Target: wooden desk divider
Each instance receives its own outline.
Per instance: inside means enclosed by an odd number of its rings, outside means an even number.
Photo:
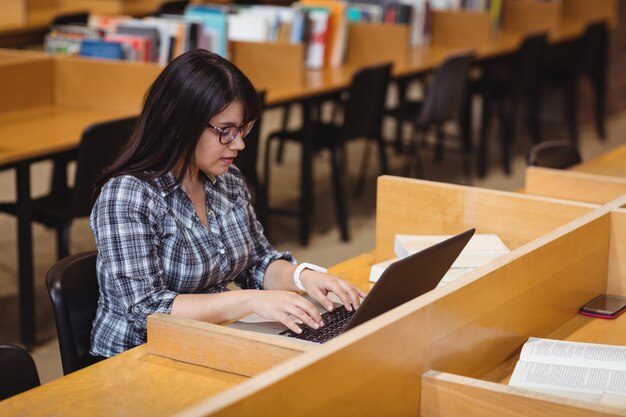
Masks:
[[[558,30],[560,25],[562,12],[562,2],[545,2],[534,0],[505,0],[503,4],[502,15],[502,31],[522,34],[526,34],[540,32],[552,32]]]
[[[304,64],[305,60],[303,44],[256,42],[238,42],[231,42],[231,61],[247,75],[258,90],[269,89],[284,89],[292,86],[299,87],[304,86],[304,75],[305,71]]]
[[[345,63],[348,66],[360,67],[368,65],[392,62],[394,66],[405,65],[408,59],[410,50],[409,39],[409,30],[407,25],[398,25],[363,23],[349,23],[348,40]]]
[[[528,194],[601,204],[605,204],[621,196],[626,194],[626,178],[616,177],[565,170],[552,169],[537,167],[527,167],[525,174],[525,185],[524,192]]]
[[[378,189],[376,223],[376,257],[381,260],[392,258],[395,234],[455,234],[472,227],[477,227],[477,233],[497,233],[506,245],[512,250],[517,248],[584,214],[596,206],[582,203],[572,203],[539,197],[473,187],[387,176],[381,176],[378,180]]]
[[[51,57],[42,53],[0,49],[0,90],[2,94],[0,98],[0,113],[18,111],[40,106],[52,105],[54,101],[53,82],[53,63]]]
[[[169,315],[157,314],[148,317],[148,352],[154,354],[176,360],[249,377],[253,376],[299,354],[308,350],[315,345],[295,339],[252,332],[243,332],[227,327],[194,320],[173,317]]]
[[[162,70],[161,66],[150,63],[131,63],[120,61],[89,59],[67,56],[55,56],[54,61],[54,79],[55,101],[58,105],[77,106],[83,106],[96,109],[109,109],[132,114],[140,111],[146,91]]]
[[[69,11],[88,10],[92,13],[105,14],[127,14],[136,16],[147,15],[157,10],[159,6],[163,3],[163,0],[77,0],[52,0],[57,2],[60,9]]]
[[[530,244],[514,261],[433,303],[433,317],[440,317],[432,345],[434,355],[431,370],[423,375],[421,415],[426,417],[499,416],[541,415],[546,416],[625,416],[626,410],[512,387],[507,384],[522,346],[530,336],[596,343],[624,344],[625,317],[612,320],[601,320],[578,315],[579,308],[598,294],[607,293],[626,295],[626,278],[622,272],[626,264],[626,210],[609,208],[623,205],[625,198],[620,198],[613,203],[583,217]],[[467,305],[480,293],[481,307]],[[466,307],[453,311],[457,305]]]
[[[395,177],[383,176],[378,179],[377,229],[384,227],[387,233],[406,233],[451,234],[470,227],[477,227],[479,233],[498,233],[514,251],[452,283],[426,294],[351,330],[339,337],[282,363],[181,413],[179,417],[217,416],[288,415],[372,416],[387,415],[414,416],[420,408],[421,376],[425,370],[446,365],[444,371],[483,375],[509,358],[511,350],[517,349],[523,341],[514,331],[501,331],[497,315],[507,318],[517,317],[517,331],[544,334],[553,328],[553,321],[560,322],[573,311],[575,305],[607,286],[599,279],[588,285],[582,279],[585,275],[606,276],[608,220],[593,226],[595,231],[582,236],[568,236],[553,245],[551,236],[576,218],[588,218],[599,209],[594,205]],[[566,307],[557,304],[562,300],[557,290],[570,287],[565,298]],[[562,253],[567,253],[573,264],[562,267]],[[539,297],[540,309],[535,309],[528,297]],[[369,264],[352,273],[367,276]],[[377,241],[377,250],[386,248],[387,242]],[[519,313],[528,311],[528,320],[520,319]],[[577,238],[584,238],[588,244],[580,245]],[[482,316],[496,311],[485,321]],[[536,254],[545,245],[546,253]],[[393,220],[399,226],[391,231]],[[574,269],[576,280],[569,279]],[[575,262],[578,258],[589,262]]]
[[[11,25],[22,24],[26,22],[26,16],[27,0],[0,0],[0,25]]]
[[[590,22],[600,20],[607,20],[612,29],[616,28],[618,24],[618,0],[595,0],[591,1],[585,0],[562,0],[563,5],[562,8],[563,18],[567,20]]]
[[[485,12],[453,11],[434,11],[433,16],[431,46],[435,47],[458,48],[480,48],[489,45],[493,35],[493,29],[489,14]]]

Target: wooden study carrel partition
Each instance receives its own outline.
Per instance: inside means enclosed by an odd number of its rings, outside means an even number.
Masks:
[[[158,66],[150,64],[135,64],[113,61],[92,60],[65,56],[54,56],[33,52],[0,50],[0,88],[4,92],[0,104],[0,136],[4,137],[0,157],[0,163],[46,155],[76,147],[84,128],[91,124],[115,118],[139,114],[145,92],[160,71]]]
[[[562,170],[537,167],[526,167],[524,192],[528,194],[545,196],[599,204],[605,204],[626,194],[626,178],[566,170]]]
[[[546,32],[555,31],[559,29],[562,18],[562,2],[545,2],[534,0],[504,0],[502,8],[502,31],[524,34],[536,32]]]
[[[389,62],[396,66],[405,65],[409,56],[410,51],[409,38],[409,29],[407,25],[374,24],[372,23],[351,23],[349,26],[345,64],[349,66],[357,67],[374,64],[379,64]]]
[[[622,316],[614,320],[605,320],[578,315],[579,308],[597,295],[605,293],[626,295],[626,279],[623,272],[626,265],[626,210],[620,208],[626,201],[622,196],[610,204],[561,228],[528,246],[529,251],[510,264],[476,281],[476,285],[489,286],[489,292],[482,303],[492,305],[471,325],[478,336],[468,339],[462,331],[451,332],[451,336],[456,336],[456,355],[464,362],[464,366],[452,366],[443,359],[432,365],[433,371],[427,372],[423,377],[421,415],[431,417],[540,415],[551,416],[624,416],[626,412],[624,408],[572,399],[507,386],[521,347],[528,337],[532,336],[580,342],[625,345],[626,316]],[[497,345],[489,350],[497,352],[502,361],[490,364],[482,358],[471,355],[489,338]],[[457,291],[456,297],[471,297],[471,285]],[[453,317],[449,323],[464,321],[459,317]],[[441,310],[438,314],[455,315]],[[492,299],[504,295],[504,300]]]
[[[475,226],[479,233],[497,233],[513,251],[493,264],[471,273],[459,281],[425,295],[372,320],[325,344],[293,357],[220,394],[184,412],[180,416],[235,415],[273,415],[284,413],[291,415],[415,415],[420,406],[419,391],[421,375],[443,357],[431,347],[447,334],[439,334],[434,328],[440,325],[437,316],[432,315],[432,304],[451,296],[467,285],[478,285],[484,275],[506,267],[533,241],[569,222],[594,210],[597,206],[532,196],[393,177],[380,177],[377,212],[377,230],[381,230],[374,253],[365,254],[336,266],[330,271],[348,279],[364,289],[368,288],[369,267],[378,259],[386,256],[390,246],[382,237],[389,236],[392,242],[395,233],[436,234],[452,234]],[[187,322],[185,333],[194,340],[203,340],[207,350],[226,353],[232,345],[222,334],[210,335],[210,326],[201,325],[197,335]],[[202,362],[190,348],[194,343],[181,342],[180,350],[174,348],[177,360],[192,363]],[[476,310],[465,302],[460,302],[452,311],[468,310],[464,315],[475,318]],[[483,346],[477,345],[476,356],[493,358],[492,352],[482,351]],[[446,339],[437,351],[452,350],[455,344]],[[253,337],[241,331],[239,336],[229,332],[229,337]],[[258,341],[249,342],[241,340],[243,346],[250,346]],[[169,317],[158,317],[164,323],[173,320]],[[505,360],[497,355],[491,361]],[[454,358],[446,357],[444,361],[455,362]],[[510,209],[509,213],[502,213],[504,206]]]

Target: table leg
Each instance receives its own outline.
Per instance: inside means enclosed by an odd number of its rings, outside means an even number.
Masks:
[[[300,207],[299,220],[300,240],[302,245],[307,245],[309,240],[310,232],[310,227],[312,198],[311,193],[313,192],[312,183],[312,147],[311,123],[312,111],[315,103],[308,101],[304,101],[302,111],[303,116],[302,125],[303,130],[302,147],[301,172]]]
[[[35,343],[35,305],[34,301],[35,295],[33,277],[33,263],[32,230],[31,222],[32,218],[32,212],[30,190],[30,163],[20,163],[16,168],[17,208],[18,250],[19,301],[21,341],[28,348],[32,347]]]

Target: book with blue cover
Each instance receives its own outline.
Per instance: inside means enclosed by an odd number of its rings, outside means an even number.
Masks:
[[[102,40],[96,40],[86,39],[81,42],[79,54],[81,56],[120,60],[124,58],[124,49],[122,44],[118,42],[110,42]]]
[[[227,57],[227,9],[219,6],[197,5],[189,5],[185,11],[184,17],[199,21],[203,24],[202,35],[198,46],[216,53],[223,57]]]

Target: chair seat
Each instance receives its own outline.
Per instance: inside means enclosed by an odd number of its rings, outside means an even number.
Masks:
[[[71,195],[68,193],[65,197],[57,195],[49,195],[33,200],[33,217],[38,221],[47,225],[54,225],[60,222],[66,222],[72,218],[71,211]]]
[[[71,213],[71,197],[69,193],[63,196],[57,195],[48,195],[32,200],[32,216],[33,220],[43,224],[47,227],[53,227],[61,223],[67,222],[72,218]],[[17,215],[17,203],[2,203],[0,206],[0,212]]]

